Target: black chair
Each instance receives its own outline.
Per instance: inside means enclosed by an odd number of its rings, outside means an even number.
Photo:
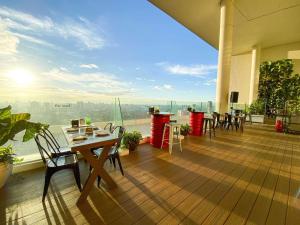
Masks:
[[[107,160],[108,158],[113,165],[115,169],[116,167],[116,159],[118,162],[118,164],[121,172],[124,177],[124,172],[122,166],[120,158],[119,153],[118,151],[121,145],[121,142],[125,132],[125,128],[121,126],[116,126],[111,133],[118,132],[118,139],[115,145],[116,146],[113,146],[108,154],[107,158]],[[93,151],[96,156],[99,157],[103,149],[101,148],[100,148]],[[101,177],[98,177],[98,184],[97,182],[98,188],[100,185]]]
[[[225,126],[228,131],[229,129],[230,125],[233,131],[232,115],[231,114],[227,114],[227,118],[226,125]]]
[[[50,147],[47,141],[47,146],[49,151],[52,152],[54,151],[56,155],[63,155],[74,154],[78,154],[75,152],[71,152],[71,149],[67,147],[61,147],[57,140],[54,136],[52,132],[47,128],[44,128],[42,131],[45,137],[48,141],[52,143],[52,146]],[[52,150],[51,147],[55,147],[56,148]]]
[[[36,134],[34,138],[37,145],[44,164],[46,168],[45,176],[45,180],[42,201],[44,202],[48,189],[50,181],[51,178],[53,174],[61,170],[68,169],[72,169],[74,174],[75,179],[78,187],[81,192],[81,187],[79,167],[77,156],[74,154],[65,154],[63,155],[59,153],[57,153],[57,149],[54,146],[51,140],[49,140],[45,134],[41,133],[40,134]],[[46,145],[47,147],[44,146]]]
[[[207,127],[208,128],[209,134],[210,140],[211,138],[212,134],[211,136],[212,130],[215,138],[215,119],[216,119],[214,115],[213,114],[213,118],[203,118],[204,122],[203,120],[204,124],[204,133],[205,135],[207,131]],[[207,126],[208,124],[208,127]]]
[[[212,117],[213,115],[214,121],[214,128],[221,127],[222,126],[220,118],[220,114],[216,112],[213,112]]]
[[[241,114],[237,113],[236,112],[234,119],[233,127],[234,125],[236,129],[236,132],[240,126],[239,115]]]
[[[110,133],[113,133],[114,129],[113,123],[110,122],[108,123],[104,126],[104,130],[109,130]]]
[[[228,113],[226,113],[225,112],[224,117],[221,118],[223,118],[222,120],[220,117],[219,122],[221,128],[225,128],[225,130],[228,122]]]

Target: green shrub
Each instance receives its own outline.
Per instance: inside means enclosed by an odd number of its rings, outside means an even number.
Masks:
[[[127,149],[134,150],[135,148],[139,143],[142,138],[142,136],[140,132],[138,131],[134,131],[132,132],[126,132],[123,137],[122,142],[122,147],[129,148]]]
[[[264,114],[265,109],[265,105],[263,101],[259,99],[255,101],[250,105],[250,106],[249,110],[251,114]]]
[[[181,134],[185,136],[188,135],[191,129],[189,125],[190,124],[183,124],[185,125],[181,125],[180,132]]]

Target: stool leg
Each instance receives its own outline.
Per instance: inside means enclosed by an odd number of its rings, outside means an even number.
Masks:
[[[165,133],[166,127],[164,124],[163,135],[162,137],[161,150],[163,147],[165,137]]]
[[[211,128],[212,130],[211,124],[211,120],[208,121],[209,125],[209,134],[211,140]]]
[[[181,138],[181,134],[180,129],[179,127],[179,139],[180,151],[182,152]]]
[[[205,129],[204,134],[206,134],[207,126],[207,120],[205,120],[205,126],[204,131]]]
[[[168,141],[169,145],[169,153],[172,154],[173,140],[173,135],[174,131],[172,126],[170,126],[169,129],[169,143]]]

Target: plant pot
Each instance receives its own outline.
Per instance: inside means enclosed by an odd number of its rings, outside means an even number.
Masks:
[[[187,136],[189,132],[187,131],[183,131],[185,132],[181,132],[181,135],[186,136]]]
[[[128,146],[129,151],[134,151],[137,147],[138,144],[137,143],[136,143],[129,144],[129,148]]]
[[[12,173],[12,171],[13,165],[9,163],[0,163],[0,188],[2,188],[6,183],[9,177]]]
[[[251,115],[251,119],[253,123],[264,123],[264,115],[257,115],[253,114],[255,115]]]

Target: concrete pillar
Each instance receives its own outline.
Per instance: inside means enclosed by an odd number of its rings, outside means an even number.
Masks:
[[[224,113],[228,111],[228,100],[229,92],[230,72],[231,67],[232,45],[233,23],[233,5],[232,0],[222,0],[220,4],[220,23],[219,44],[218,67],[217,81],[216,84],[216,111],[220,113]]]
[[[260,48],[259,46],[255,46],[254,48],[253,46],[252,52],[251,71],[250,81],[249,98],[249,105],[254,101],[257,99],[258,95],[259,76],[260,57]]]

